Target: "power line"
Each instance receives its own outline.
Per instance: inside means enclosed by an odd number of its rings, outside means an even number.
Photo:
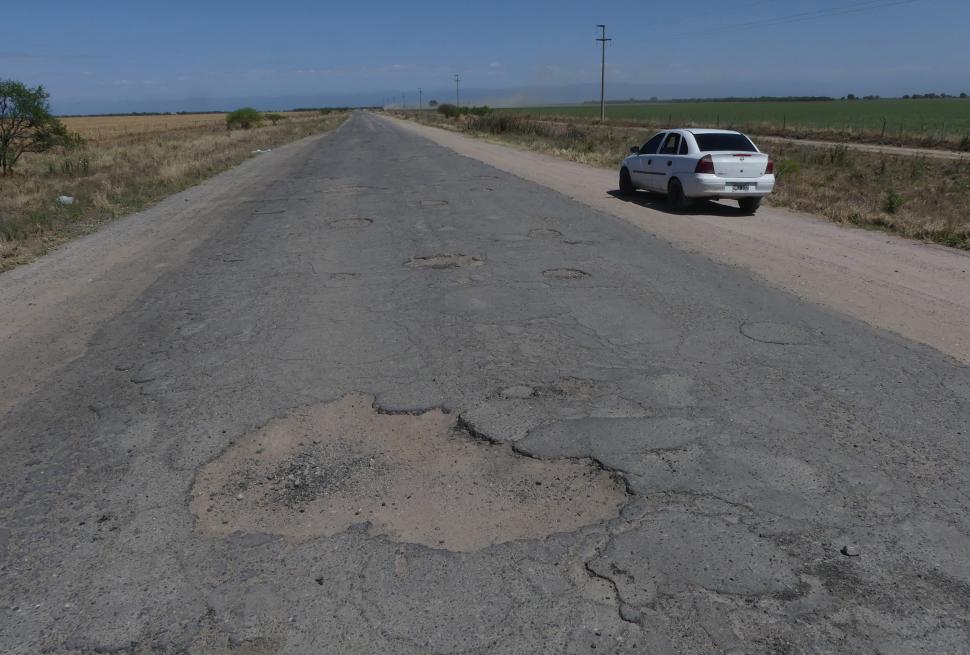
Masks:
[[[605,122],[605,54],[606,44],[613,40],[606,38],[606,25],[596,25],[601,31],[601,36],[595,40],[601,43],[602,54],[601,67],[601,113],[600,118],[601,122]]]

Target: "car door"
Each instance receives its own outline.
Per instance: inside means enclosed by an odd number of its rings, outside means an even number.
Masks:
[[[658,149],[666,133],[662,132],[655,135],[642,146],[636,158],[635,171],[631,171],[631,175],[634,179],[634,183],[637,187],[645,189],[653,189],[652,178],[650,171]]]
[[[679,159],[679,153],[682,137],[679,132],[668,132],[665,136],[661,146],[650,168],[650,176],[654,185],[653,190],[665,192],[672,172],[678,168],[676,165]]]

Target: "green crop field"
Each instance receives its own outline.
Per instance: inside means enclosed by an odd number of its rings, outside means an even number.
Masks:
[[[901,134],[956,138],[970,134],[970,99],[949,98],[945,99],[822,101],[680,102],[626,103],[607,104],[607,118],[612,120],[638,122],[667,126],[686,125],[748,129],[760,126],[788,129],[824,130],[878,133],[890,137]],[[523,107],[512,110],[542,117],[599,118],[599,104],[569,106]]]

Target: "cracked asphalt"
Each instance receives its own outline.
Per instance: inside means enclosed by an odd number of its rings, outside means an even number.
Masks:
[[[85,280],[83,253],[155,219],[160,245],[140,251],[137,264],[152,275],[142,286],[112,295],[127,277],[90,279],[106,299],[65,310],[56,322],[65,333],[93,325],[81,348],[55,361],[37,354],[39,371],[4,365],[4,412],[0,417],[0,652],[7,653],[699,653],[970,653],[970,370],[949,356],[770,288],[744,271],[681,251],[622,220],[443,148],[370,114],[356,113],[336,133],[275,151],[0,280],[0,294],[17,292],[72,257],[72,280]],[[521,537],[492,510],[489,534],[451,550],[381,519],[388,486],[367,480],[373,514],[319,535],[286,529],[202,530],[194,487],[201,472],[245,444],[253,453],[291,418],[364,396],[376,415],[444,424],[454,463],[475,443],[475,481],[504,480],[489,492],[513,519],[518,502],[577,512],[569,523],[547,521]],[[352,429],[335,434],[340,443],[299,459],[321,475],[334,468],[344,508],[358,471],[404,472],[409,484],[420,484],[415,454],[383,466],[359,466]],[[567,466],[577,480],[597,480],[606,500],[571,489],[561,499],[508,478],[515,460],[538,481]],[[442,473],[434,498],[476,494],[476,486]],[[446,516],[451,533],[476,517],[459,511]],[[616,475],[621,506],[600,507],[617,498],[601,479]],[[492,465],[482,442],[502,452]],[[329,451],[346,458],[328,469]]]

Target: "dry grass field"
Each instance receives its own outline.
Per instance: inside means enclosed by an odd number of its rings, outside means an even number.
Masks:
[[[778,184],[768,203],[824,216],[836,222],[874,229],[883,229],[906,236],[970,250],[970,157],[963,160],[947,160],[908,155],[892,155],[858,151],[836,144],[823,148],[793,143],[771,143],[764,148],[775,158]],[[589,165],[617,170],[631,145],[642,143],[648,135],[642,128],[592,125],[586,122],[541,121],[503,112],[449,120],[436,112],[406,112],[404,116],[421,122],[492,139]]]
[[[268,123],[254,129],[227,131],[223,114],[98,117],[65,118],[63,122],[86,140],[81,148],[24,156],[14,174],[0,178],[0,271],[29,261],[65,240],[93,231],[106,221],[141,209],[166,196],[193,185],[248,158],[253,150],[270,148],[337,127],[347,116],[341,112],[325,115],[311,112],[285,114],[286,118],[274,126]],[[75,204],[61,205],[57,199],[60,195],[75,197]]]
[[[160,133],[177,133],[185,131],[194,131],[206,128],[225,129],[225,114],[190,114],[135,116],[91,116],[69,117],[61,119],[70,131],[77,133],[85,139],[103,143],[111,139],[126,139],[137,138]],[[290,114],[291,117],[300,114]]]

